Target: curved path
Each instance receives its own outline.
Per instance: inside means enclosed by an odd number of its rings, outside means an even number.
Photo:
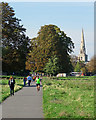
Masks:
[[[6,99],[2,104],[2,118],[43,118],[42,100],[42,86],[41,89],[39,92],[37,92],[35,83],[31,83],[33,84],[29,87],[28,86],[24,87],[20,91],[16,92],[14,96],[11,96]]]

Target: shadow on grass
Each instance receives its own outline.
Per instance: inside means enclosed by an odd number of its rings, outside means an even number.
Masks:
[[[23,87],[25,85],[17,83],[16,85]]]

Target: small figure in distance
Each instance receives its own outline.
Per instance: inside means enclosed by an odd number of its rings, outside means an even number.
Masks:
[[[37,76],[35,81],[36,83],[37,91],[41,90],[40,89],[40,80],[39,76]]]
[[[24,82],[24,86],[26,86],[26,83],[27,79],[28,78],[24,77],[23,82]]]
[[[32,80],[32,78],[29,74],[27,78],[28,83],[29,87]]]
[[[33,82],[34,80],[35,82],[36,76],[33,76],[32,80],[33,78]]]
[[[10,87],[10,94],[11,96],[14,95],[14,91],[15,81],[13,77],[11,76],[9,79],[8,84]]]

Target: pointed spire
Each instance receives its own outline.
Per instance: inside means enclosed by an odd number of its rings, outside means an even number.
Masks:
[[[85,43],[84,38],[84,34],[83,29],[82,27],[81,38],[81,42],[80,49],[80,53],[78,57],[79,61],[83,61],[87,62],[88,60],[88,55],[86,55]]]
[[[84,35],[83,29],[82,27],[81,39],[81,44],[80,49],[80,53],[84,53],[85,54],[86,53],[85,48]]]
[[[83,29],[82,27],[82,36],[81,41],[85,47],[84,37],[84,34]]]

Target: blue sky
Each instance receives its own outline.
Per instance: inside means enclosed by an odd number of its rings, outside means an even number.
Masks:
[[[88,55],[88,59],[90,60],[90,59],[94,54],[94,2],[44,2],[9,2],[9,4],[15,11],[17,19],[18,18],[22,20],[21,22],[27,30],[26,31],[26,35],[28,35],[30,39],[31,38],[36,37],[39,30],[41,26],[51,24],[57,25],[59,28],[67,34],[67,36],[71,37],[75,45],[74,53],[72,54],[78,55],[79,53],[81,38],[81,31],[83,27],[85,40],[86,51]]]

